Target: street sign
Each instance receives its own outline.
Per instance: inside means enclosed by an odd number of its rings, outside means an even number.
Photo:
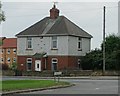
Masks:
[[[58,76],[62,75],[62,72],[54,72],[54,76]]]

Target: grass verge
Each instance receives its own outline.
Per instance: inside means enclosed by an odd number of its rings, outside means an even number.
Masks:
[[[27,89],[42,88],[50,87],[54,86],[65,85],[69,85],[69,83],[67,82],[56,82],[52,80],[5,80],[7,81],[2,81],[2,91],[4,92],[9,91],[22,90]]]

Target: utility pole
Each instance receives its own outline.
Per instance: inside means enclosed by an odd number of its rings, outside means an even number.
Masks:
[[[103,76],[105,73],[105,15],[106,7],[104,5],[103,11],[104,9],[103,14],[104,12],[103,17]]]

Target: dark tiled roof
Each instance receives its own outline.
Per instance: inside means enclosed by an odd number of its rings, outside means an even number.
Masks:
[[[75,24],[69,20],[65,17],[64,16],[60,16],[56,19],[51,19],[48,17],[45,18],[35,24],[23,31],[16,35],[16,36],[20,37],[21,36],[51,36],[55,35],[59,36],[64,35],[79,36],[88,38],[92,38],[92,36],[85,31],[83,30]]]
[[[45,56],[47,54],[45,53],[36,53],[32,56],[35,58],[41,58]]]

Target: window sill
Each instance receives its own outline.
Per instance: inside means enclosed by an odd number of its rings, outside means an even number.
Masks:
[[[82,51],[82,49],[78,49],[78,51]]]
[[[25,49],[28,50],[32,51],[34,49]]]
[[[50,50],[59,50],[57,48],[53,48]]]

